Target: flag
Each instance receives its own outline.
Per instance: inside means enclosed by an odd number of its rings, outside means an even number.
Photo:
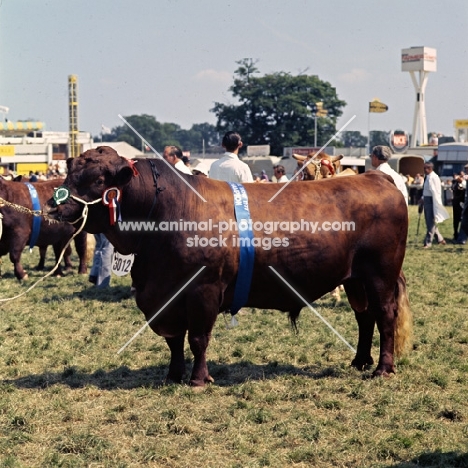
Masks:
[[[107,134],[111,134],[112,132],[110,128],[105,126],[102,123],[101,128],[101,134],[105,135]]]
[[[369,112],[376,113],[382,113],[387,111],[388,110],[388,106],[380,101],[379,99],[374,99],[373,101],[369,103]]]

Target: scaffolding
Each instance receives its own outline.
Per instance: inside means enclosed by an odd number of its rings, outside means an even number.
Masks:
[[[79,133],[78,126],[78,94],[77,96],[78,77],[75,75],[69,75],[68,79],[69,101],[69,147],[68,156],[72,158],[79,156],[78,133]]]

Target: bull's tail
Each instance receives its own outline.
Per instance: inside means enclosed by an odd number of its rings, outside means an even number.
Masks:
[[[413,332],[413,321],[406,286],[406,278],[401,270],[400,273],[395,290],[395,296],[397,303],[397,314],[395,327],[394,348],[395,355],[399,357],[408,352],[412,344]]]

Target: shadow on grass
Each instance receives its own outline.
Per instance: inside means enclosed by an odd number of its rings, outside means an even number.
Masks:
[[[430,467],[431,468],[468,468],[468,453],[448,452],[434,451],[436,452],[426,452],[421,454],[409,461],[391,465],[392,468]]]
[[[99,288],[91,286],[80,291],[76,291],[69,294],[64,294],[61,292],[55,295],[43,298],[43,302],[47,303],[57,301],[71,300],[75,298],[78,298],[82,300],[96,300],[104,302],[119,302],[125,299],[131,298],[130,286],[112,286],[105,288]],[[52,289],[56,287],[55,285],[47,285],[44,289],[50,288]]]
[[[128,389],[143,387],[159,387],[163,385],[168,371],[168,366],[150,366],[135,370],[129,369],[126,365],[110,371],[99,369],[92,373],[82,372],[75,367],[66,368],[62,373],[47,373],[28,376],[16,379],[0,381],[0,385],[12,385],[18,388],[35,389],[45,388],[57,384],[67,385],[71,388],[82,388],[89,385],[107,390]],[[337,367],[322,368],[317,366],[316,368],[309,367],[304,369],[289,365],[274,363],[263,365],[257,365],[247,361],[234,364],[224,365],[209,363],[210,373],[215,381],[215,385],[221,387],[227,387],[244,383],[249,381],[273,379],[279,376],[298,376],[313,379],[338,378],[345,374],[345,371]],[[184,381],[188,381],[188,373]],[[190,373],[190,366],[186,366]]]

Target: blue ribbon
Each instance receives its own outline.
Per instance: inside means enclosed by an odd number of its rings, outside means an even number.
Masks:
[[[33,216],[32,225],[32,231],[30,239],[30,250],[34,247],[37,241],[40,232],[41,222],[41,216]],[[34,186],[27,182],[25,184],[29,190],[32,202],[32,207],[34,211],[40,211],[41,207],[38,195],[36,190]]]
[[[242,184],[228,182],[234,194],[234,204],[236,220],[238,225],[238,237],[240,248],[240,253],[239,266],[235,288],[233,303],[230,307],[230,314],[235,315],[247,302],[250,290],[255,256],[255,249],[253,243],[253,234],[248,203],[248,197],[245,189]]]

